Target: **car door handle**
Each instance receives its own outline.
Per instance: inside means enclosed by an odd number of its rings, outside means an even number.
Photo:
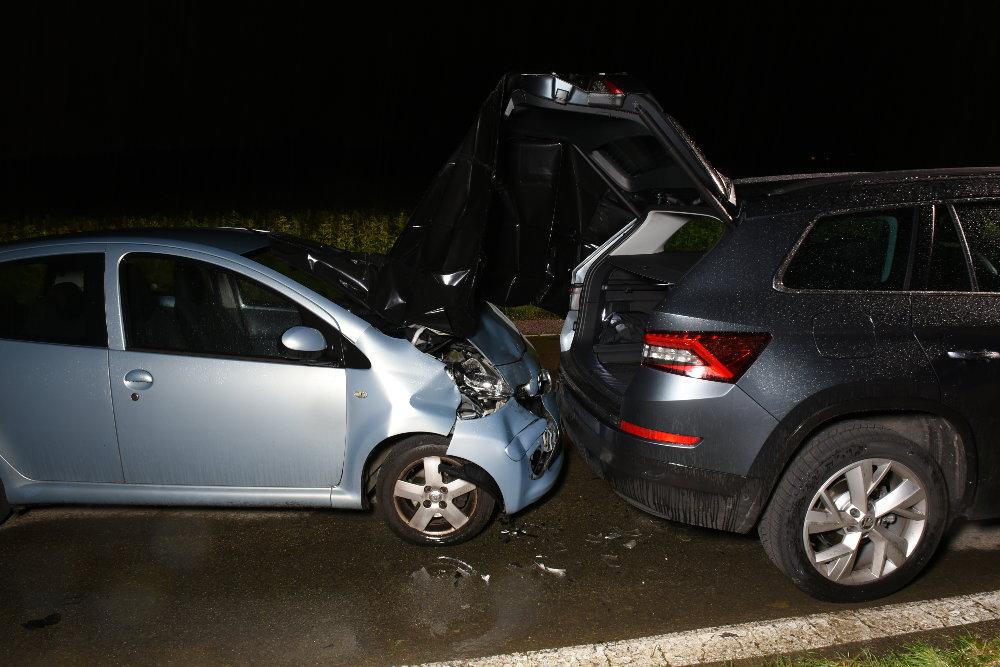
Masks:
[[[135,369],[128,372],[124,377],[124,383],[126,387],[132,390],[142,390],[147,389],[153,385],[153,377],[148,371],[141,369]]]
[[[952,350],[947,352],[947,356],[952,359],[967,360],[995,360],[1000,359],[1000,352],[992,350]]]

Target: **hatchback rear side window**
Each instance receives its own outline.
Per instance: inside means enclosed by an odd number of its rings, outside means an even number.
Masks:
[[[1000,292],[1000,238],[1000,204],[993,202],[988,203],[978,203],[956,204],[954,207],[968,244],[975,276],[979,291],[988,292]]]
[[[856,290],[889,291],[906,289],[915,214],[913,208],[899,210],[859,212],[820,219],[809,231],[785,271],[782,282],[785,288],[812,290]]]
[[[69,254],[0,263],[0,338],[25,341],[97,347],[107,347],[104,292],[104,255],[99,253],[86,254]]]

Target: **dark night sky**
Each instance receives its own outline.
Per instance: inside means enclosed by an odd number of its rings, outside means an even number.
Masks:
[[[372,3],[364,13],[347,13],[336,3],[219,4],[179,0],[98,8],[96,3],[36,4],[0,18],[0,210],[29,213],[347,205],[381,202],[409,207],[464,132],[480,102],[504,71],[628,71],[650,84],[665,108],[683,123],[719,168],[733,177],[787,172],[1000,164],[1000,122],[994,100],[1000,54],[995,17],[983,15],[985,2],[923,12],[901,6],[836,3],[806,13],[807,2],[760,6],[701,3],[681,12],[667,3],[575,2],[557,11],[503,3],[411,6],[406,11]]]

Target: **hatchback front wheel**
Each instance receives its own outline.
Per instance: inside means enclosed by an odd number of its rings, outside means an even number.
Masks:
[[[456,476],[449,471],[460,470],[465,463],[447,455],[447,443],[438,438],[430,436],[418,437],[400,442],[381,468],[377,489],[377,503],[384,518],[395,533],[409,542],[424,545],[444,545],[461,543],[476,536],[488,525],[494,514],[495,500],[490,492],[471,482]]]

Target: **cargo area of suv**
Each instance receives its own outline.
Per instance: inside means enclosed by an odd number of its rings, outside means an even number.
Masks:
[[[571,286],[572,300],[562,338],[563,353],[571,352],[577,370],[613,401],[618,399],[625,391],[641,364],[643,340],[649,314],[663,301],[669,291],[711,248],[723,232],[723,222],[706,214],[656,211],[649,214],[644,221],[631,223],[623,233],[595,252],[588,260],[588,266],[573,279],[582,281]]]

